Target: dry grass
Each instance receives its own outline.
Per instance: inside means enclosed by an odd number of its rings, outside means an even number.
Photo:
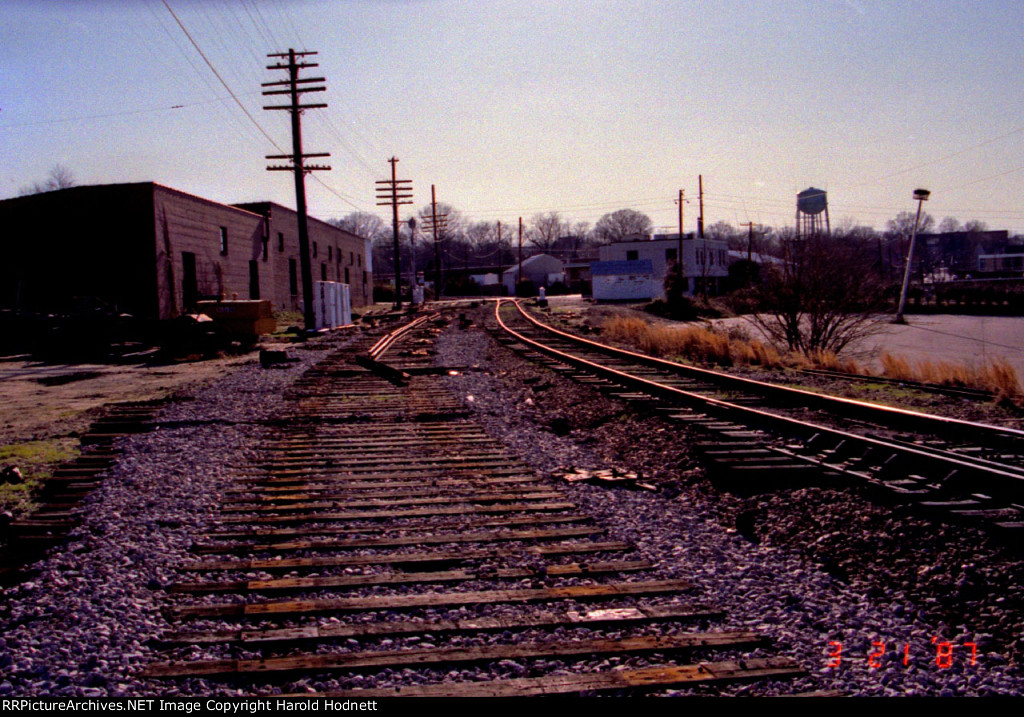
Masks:
[[[724,366],[739,365],[773,368],[815,368],[862,375],[872,375],[865,366],[852,359],[841,359],[831,351],[818,351],[807,354],[799,352],[781,353],[772,346],[750,338],[739,332],[726,333],[716,329],[697,326],[671,326],[650,323],[640,318],[617,317],[606,320],[601,328],[603,336],[635,347],[654,356],[678,357],[701,363]],[[994,359],[979,367],[959,363],[923,360],[912,362],[902,357],[884,354],[882,358],[883,376],[903,380],[986,389],[995,392],[997,400],[1009,400],[1019,404],[1024,401],[1024,390],[1013,367],[1003,359]]]
[[[702,363],[720,365],[756,365],[770,367],[779,367],[785,365],[783,358],[775,348],[760,341],[732,336],[721,331],[697,326],[676,327],[652,324],[639,318],[613,318],[603,324],[602,335],[612,340],[626,343],[654,356],[677,356]]]
[[[1008,362],[1001,358],[990,359],[986,364],[972,365],[942,361],[921,360],[911,361],[903,357],[884,354],[882,358],[884,376],[891,378],[924,382],[942,385],[984,389],[994,392],[999,399],[1006,399],[1019,402],[1024,398],[1024,390],[1015,370]]]

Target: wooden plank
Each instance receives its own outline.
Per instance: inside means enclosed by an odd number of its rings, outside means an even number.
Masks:
[[[356,481],[409,479],[416,480],[428,480],[463,476],[470,478],[480,475],[497,476],[520,476],[526,472],[522,466],[511,465],[489,466],[485,469],[457,468],[449,468],[442,471],[435,469],[398,470],[374,468],[360,469],[335,469],[321,468],[317,470],[315,476],[310,476],[310,471],[300,470],[283,470],[273,471],[257,470],[249,466],[238,466],[234,467],[235,480],[242,483],[256,483],[262,485],[276,485],[303,484],[311,480],[319,480],[323,479]]]
[[[263,559],[204,561],[182,565],[179,570],[196,572],[205,571],[291,570],[306,568],[341,567],[375,565],[411,565],[419,563],[439,564],[500,557],[517,557],[525,555],[551,556],[556,555],[571,555],[604,552],[622,552],[632,549],[631,544],[615,541],[602,542],[568,543],[520,547],[409,553],[387,553],[371,555],[289,558],[281,559]]]
[[[463,506],[419,508],[383,511],[350,511],[331,513],[300,514],[285,516],[264,516],[257,518],[238,516],[219,519],[220,524],[243,523],[264,524],[306,522],[326,522],[364,520],[384,520],[397,518],[454,515],[464,515],[486,513],[528,512],[539,511],[550,512],[575,509],[576,504],[568,502],[540,502],[534,503],[499,504],[478,505],[472,504]]]
[[[282,485],[268,485],[254,482],[244,487],[227,489],[223,494],[231,496],[255,496],[260,499],[279,494],[285,495],[301,491],[312,493],[337,490],[354,491],[395,490],[423,486],[434,488],[456,488],[464,486],[518,485],[544,483],[546,479],[533,475],[493,476],[485,475],[477,478],[435,478],[425,481],[420,477],[393,481],[361,478],[352,480],[334,478],[325,481],[314,479],[305,482],[291,481]]]
[[[525,643],[462,647],[428,648],[353,652],[337,654],[306,654],[288,657],[253,660],[205,660],[154,664],[142,671],[143,677],[158,678],[193,676],[264,674],[275,672],[295,672],[346,671],[491,661],[601,655],[637,654],[726,647],[735,648],[761,644],[763,638],[754,631],[738,630],[652,636],[648,635],[615,639],[602,638],[580,639],[564,642]]]
[[[466,633],[574,626],[600,627],[633,625],[645,623],[721,619],[724,615],[723,611],[696,606],[670,605],[654,607],[599,609],[580,612],[570,611],[543,611],[512,617],[490,616],[453,620],[406,620],[366,623],[317,625],[295,628],[251,630],[236,630],[166,633],[160,640],[167,644],[205,644],[235,642],[257,645],[268,643],[307,641],[322,641],[353,638],[370,638],[424,634]]]
[[[282,528],[263,528],[220,530],[204,533],[206,537],[217,539],[233,538],[238,539],[250,538],[254,540],[260,538],[326,535],[343,535],[389,533],[404,534],[421,531],[425,528],[436,530],[447,528],[463,529],[472,528],[524,525],[541,525],[590,522],[590,518],[579,514],[531,515],[500,518],[468,519],[407,519],[398,525],[377,523],[343,527],[333,526]]]
[[[669,665],[594,673],[580,673],[538,677],[369,689],[358,689],[323,693],[315,696],[348,698],[360,700],[397,697],[514,697],[637,689],[648,690],[674,687],[679,688],[701,683],[717,683],[798,677],[807,673],[798,663],[786,657],[754,658],[741,661],[713,662],[679,666]]]
[[[270,601],[258,603],[205,604],[171,608],[171,614],[180,619],[208,617],[249,617],[264,619],[293,615],[324,613],[414,609],[424,607],[456,607],[468,605],[541,602],[564,599],[581,600],[608,599],[630,596],[651,595],[678,592],[693,587],[689,582],[681,580],[665,580],[561,587],[529,588],[439,594],[431,593],[391,596],[380,596],[292,601]]]
[[[252,464],[257,468],[269,471],[302,470],[311,473],[316,473],[328,468],[336,470],[352,471],[363,470],[376,470],[383,466],[390,470],[402,469],[435,470],[476,470],[482,468],[498,468],[506,466],[510,463],[510,459],[503,457],[490,459],[476,458],[471,459],[435,457],[418,458],[402,456],[393,456],[379,460],[343,461],[269,461]]]
[[[421,583],[457,582],[461,581],[575,576],[616,572],[633,572],[652,568],[653,564],[646,561],[615,561],[586,564],[571,563],[546,565],[540,568],[498,568],[491,570],[475,570],[463,569],[434,572],[391,572],[362,575],[348,575],[286,578],[240,581],[179,582],[169,586],[168,591],[172,593],[275,592],[332,589],[346,589],[369,586]]]
[[[275,505],[233,504],[221,509],[221,514],[248,513],[268,513],[292,511],[332,509],[342,507],[353,509],[392,506],[436,505],[455,504],[466,502],[491,502],[539,500],[549,500],[564,497],[560,491],[527,489],[495,492],[471,492],[442,495],[432,494],[424,497],[420,497],[368,500],[348,498],[330,501],[322,501],[284,505]]]
[[[255,544],[239,546],[252,552],[267,551],[316,550],[348,550],[372,548],[481,542],[500,542],[522,540],[558,540],[575,537],[583,537],[603,533],[605,529],[598,527],[581,527],[545,530],[506,531],[467,533],[451,533],[371,538],[336,541],[316,541],[302,540],[278,543]],[[220,546],[197,546],[193,548],[197,552],[216,552]]]

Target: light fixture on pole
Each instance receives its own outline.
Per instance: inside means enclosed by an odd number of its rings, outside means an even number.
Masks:
[[[907,257],[901,292],[896,316],[894,322],[900,324],[905,323],[904,316],[904,310],[908,291],[909,281],[918,227],[920,219],[923,201],[929,200],[930,192],[925,189],[915,189],[913,195],[914,199],[918,201],[918,207]]]

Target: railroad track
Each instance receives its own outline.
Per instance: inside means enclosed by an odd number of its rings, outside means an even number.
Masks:
[[[911,389],[923,392],[976,401],[987,402],[995,400],[997,396],[994,392],[989,390],[924,382],[873,375],[857,374],[821,369],[796,369],[796,371],[805,375],[852,383],[871,384],[880,384]]]
[[[151,430],[151,421],[164,401],[149,401],[116,403],[105,406],[101,414],[80,437],[81,454],[54,469],[35,491],[34,500],[36,507],[29,515],[0,523],[0,585],[12,584],[24,577],[24,568],[42,557],[51,547],[64,543],[71,531],[81,523],[80,510],[84,500],[102,483],[104,474],[116,464],[121,453],[117,439]]]
[[[695,445],[718,480],[732,489],[755,491],[806,485],[860,485],[881,501],[909,503],[930,514],[983,525],[1001,533],[1018,546],[1024,533],[1024,431],[936,416],[760,382],[621,350],[557,330],[530,315],[519,302],[497,302],[494,313],[503,341],[533,359],[616,396],[658,411],[698,432]]]
[[[800,676],[804,670],[755,631],[731,628],[721,609],[700,603],[699,586],[647,561],[630,545],[612,538],[566,498],[558,486],[534,474],[481,431],[445,387],[430,348],[441,321],[427,317],[372,344],[366,337],[356,353],[340,351],[308,372],[291,390],[292,409],[252,463],[237,467],[234,485],[223,494],[219,522],[194,546],[195,560],[181,566],[181,580],[168,588],[168,616],[175,626],[163,638],[164,658],[143,673],[158,687],[177,680],[183,690],[207,693],[221,689],[374,698],[388,696],[483,696],[648,691]]]

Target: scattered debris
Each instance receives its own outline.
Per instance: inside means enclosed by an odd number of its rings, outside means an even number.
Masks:
[[[614,486],[658,492],[657,486],[644,482],[642,473],[637,473],[621,471],[617,468],[593,470],[570,467],[569,469],[558,469],[554,475],[571,484],[584,482],[595,485],[603,485],[607,487]]]
[[[24,477],[17,465],[9,465],[0,469],[0,484],[21,485],[24,481]]]
[[[294,360],[290,357],[286,351],[280,350],[271,350],[261,349],[259,356],[260,363],[263,368],[267,368],[278,365],[290,363]]]

